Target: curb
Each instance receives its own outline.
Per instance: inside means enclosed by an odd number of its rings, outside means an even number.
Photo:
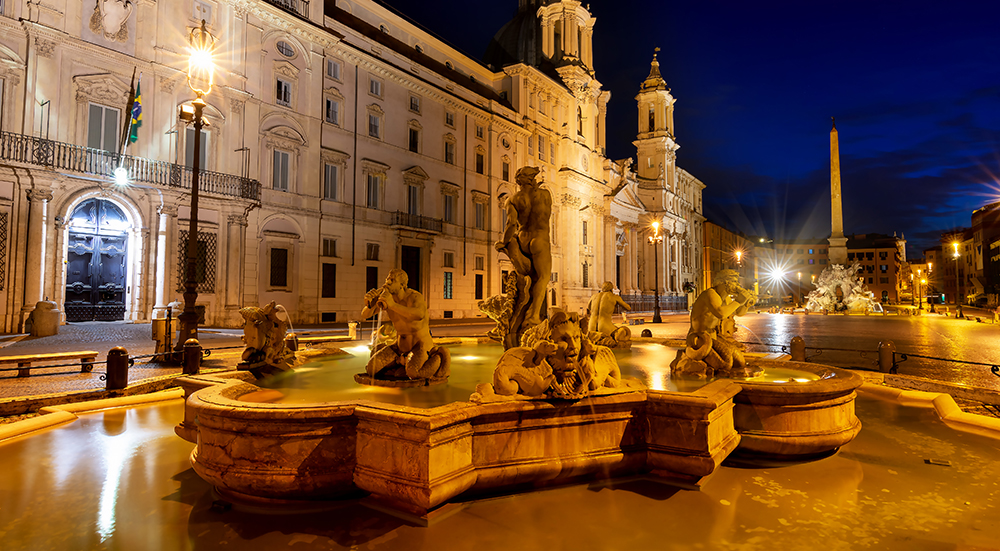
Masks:
[[[897,402],[905,406],[928,408],[933,408],[941,420],[948,426],[953,429],[976,434],[990,438],[1000,440],[1000,419],[963,412],[949,394],[914,390],[905,390],[886,386],[872,382],[865,382],[858,390],[876,397]]]

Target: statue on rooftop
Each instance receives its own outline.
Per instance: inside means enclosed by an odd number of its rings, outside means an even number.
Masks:
[[[434,345],[429,328],[429,319],[425,299],[421,293],[408,287],[408,277],[405,271],[397,268],[390,271],[382,287],[370,290],[364,297],[364,307],[361,315],[364,320],[384,310],[392,323],[396,333],[395,339],[372,350],[372,355],[366,366],[366,373],[356,376],[355,380],[364,384],[381,384],[377,381],[395,381],[405,383],[400,385],[391,384],[386,386],[407,386],[406,381],[417,381],[423,384],[445,382],[450,372],[450,355],[447,349]]]
[[[286,346],[285,337],[289,324],[277,316],[278,305],[273,301],[262,308],[254,306],[242,308],[239,311],[244,320],[244,334],[242,339],[246,345],[241,362],[237,365],[237,369],[249,371],[259,378],[279,372],[290,370],[295,362],[295,352]]]
[[[523,332],[540,323],[545,315],[546,294],[551,275],[550,219],[552,207],[552,198],[549,191],[541,188],[537,178],[540,171],[537,167],[522,167],[516,174],[515,179],[520,188],[507,203],[507,223],[500,240],[495,243],[495,248],[510,259],[516,275],[514,299],[510,319],[506,324],[509,329],[503,340],[504,349],[516,347]]]
[[[588,305],[589,320],[588,325],[588,338],[596,344],[602,345],[611,348],[618,348],[629,349],[631,345],[631,332],[627,326],[616,326],[613,322],[612,316],[616,307],[620,305],[625,311],[630,311],[631,307],[614,291],[614,286],[609,280],[602,285],[601,291],[593,296]]]
[[[679,351],[671,366],[674,375],[700,378],[723,377],[745,378],[756,374],[760,371],[747,366],[743,353],[745,346],[734,339],[736,328],[735,317],[745,314],[755,301],[754,293],[739,286],[738,273],[733,270],[722,270],[715,275],[716,284],[699,295],[692,308],[685,350]]]

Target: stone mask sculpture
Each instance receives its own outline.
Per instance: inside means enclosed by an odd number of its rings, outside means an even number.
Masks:
[[[385,386],[414,386],[440,383],[446,381],[450,371],[450,354],[447,349],[434,345],[429,328],[429,319],[426,303],[422,294],[415,290],[407,288],[408,276],[403,270],[394,269],[389,272],[382,287],[370,290],[364,297],[363,320],[384,311],[392,323],[396,333],[395,337],[383,345],[375,347],[366,366],[366,373],[356,375],[355,379],[358,383]]]
[[[278,372],[290,370],[295,362],[295,352],[286,347],[285,336],[288,329],[288,323],[277,316],[278,305],[273,301],[262,308],[254,306],[240,309],[240,313],[244,320],[244,334],[242,338],[246,346],[237,369],[251,371],[258,379]]]
[[[743,378],[759,374],[762,370],[747,366],[743,353],[745,346],[734,339],[736,327],[735,317],[746,313],[755,301],[754,293],[738,286],[738,273],[732,270],[722,270],[715,275],[716,285],[700,294],[694,304],[691,313],[691,324],[687,337],[685,350],[679,351],[671,366],[673,375],[700,378],[722,377]]]
[[[612,348],[631,349],[631,332],[627,326],[617,326],[613,323],[612,316],[617,305],[628,311],[632,308],[618,295],[614,293],[614,285],[608,280],[602,286],[601,291],[593,296],[588,305],[588,338],[596,344]]]

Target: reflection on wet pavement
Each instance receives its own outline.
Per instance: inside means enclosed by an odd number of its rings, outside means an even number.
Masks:
[[[495,549],[659,549],[668,546],[679,549],[910,549],[997,548],[996,535],[1000,529],[1000,442],[948,429],[927,409],[907,408],[861,395],[856,404],[864,427],[858,438],[830,457],[810,463],[755,467],[721,467],[698,491],[671,487],[643,477],[579,485],[459,503],[454,514],[425,529],[348,500],[290,507],[234,506],[229,511],[213,511],[214,491],[189,468],[190,444],[173,435],[173,425],[184,416],[181,402],[88,414],[71,424],[0,445],[0,536],[4,551],[55,549],[140,549],[144,550],[231,549]]]

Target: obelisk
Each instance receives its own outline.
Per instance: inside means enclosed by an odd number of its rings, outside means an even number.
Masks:
[[[831,265],[847,265],[847,239],[844,235],[843,228],[843,218],[840,171],[838,134],[836,129],[834,120],[830,136],[831,198],[831,235],[829,239],[829,261]]]

